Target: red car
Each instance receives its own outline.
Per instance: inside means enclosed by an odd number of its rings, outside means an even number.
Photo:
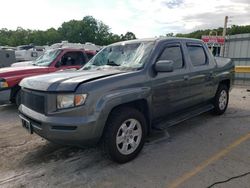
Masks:
[[[0,104],[2,104],[10,102],[15,103],[18,105],[20,104],[20,88],[19,83],[22,79],[27,77],[55,72],[60,70],[71,69],[78,69],[87,63],[89,59],[90,59],[94,56],[96,52],[92,51],[88,51],[80,49],[71,49],[64,48],[60,49],[54,49],[46,51],[45,54],[40,57],[36,60],[32,62],[29,66],[13,67],[1,68],[0,71]]]

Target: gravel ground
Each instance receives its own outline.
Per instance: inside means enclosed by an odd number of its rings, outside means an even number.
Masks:
[[[21,126],[16,107],[12,105],[0,106],[0,187],[94,187],[126,187],[130,188],[187,187],[193,188],[206,187],[224,187],[229,188],[242,187],[250,188],[250,92],[245,88],[234,88],[231,93],[229,107],[226,113],[221,116],[214,116],[209,113],[204,114],[197,117],[181,123],[169,129],[170,139],[162,138],[147,143],[141,154],[134,161],[121,165],[116,164],[110,161],[103,156],[98,148],[81,149],[72,147],[64,147],[50,143],[36,135],[30,135]]]

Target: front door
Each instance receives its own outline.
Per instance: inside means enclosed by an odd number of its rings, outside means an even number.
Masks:
[[[79,51],[74,51],[70,52],[67,52],[64,54],[59,62],[57,62],[56,66],[58,70],[74,69],[78,69],[82,67],[82,66],[86,64],[87,60],[84,55],[83,52]]]
[[[154,77],[152,82],[153,96],[152,100],[153,110],[153,119],[163,118],[182,109],[188,108],[190,106],[188,98],[187,98],[189,90],[188,85],[188,80],[189,68],[187,65],[183,55],[183,51],[182,47],[180,43],[173,44],[168,44],[163,47],[157,61],[162,60],[172,60],[174,63],[174,72],[160,72]]]

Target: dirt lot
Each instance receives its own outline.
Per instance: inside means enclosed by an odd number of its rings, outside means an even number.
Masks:
[[[165,139],[155,140],[147,144],[141,154],[132,162],[122,165],[115,164],[102,156],[98,148],[82,149],[70,147],[65,147],[52,144],[42,139],[36,135],[29,135],[21,126],[16,107],[11,105],[0,107],[0,187],[108,187],[148,188],[169,187],[200,188],[200,187],[241,188],[250,188],[250,92],[246,92],[246,88],[235,88],[231,93],[229,108],[225,114],[221,116],[214,116],[208,113],[184,122],[169,129],[171,139]]]

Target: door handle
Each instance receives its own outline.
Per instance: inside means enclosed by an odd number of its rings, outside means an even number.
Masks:
[[[189,76],[187,75],[185,75],[184,78],[185,81],[189,80]]]
[[[208,77],[210,79],[212,79],[214,76],[213,72],[209,72]]]

